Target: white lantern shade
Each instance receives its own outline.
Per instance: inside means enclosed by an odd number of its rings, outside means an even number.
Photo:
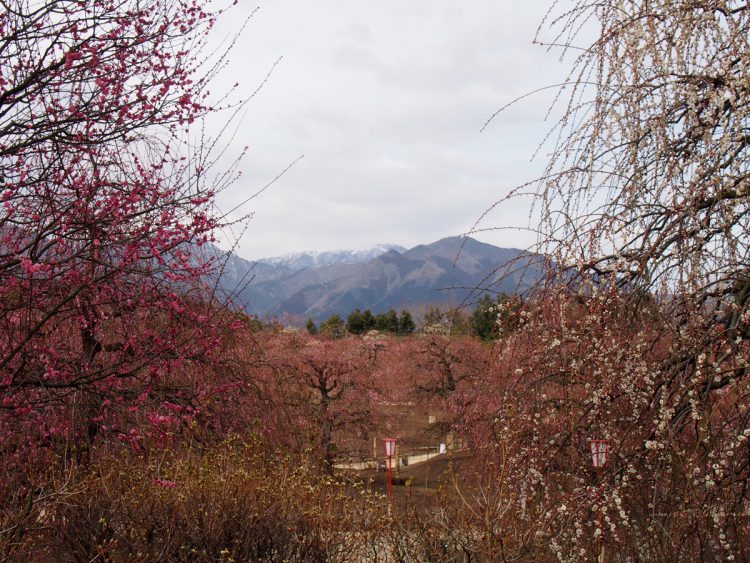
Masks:
[[[396,445],[399,439],[393,438],[384,438],[385,450],[385,455],[388,457],[394,457],[396,450]]]
[[[605,463],[606,465],[608,450],[608,440],[591,440],[590,445],[593,466],[598,469],[604,467]]]

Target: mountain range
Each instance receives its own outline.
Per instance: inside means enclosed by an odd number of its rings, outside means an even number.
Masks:
[[[401,253],[407,249],[399,245],[387,244],[382,244],[363,250],[323,251],[321,252],[307,251],[292,253],[281,256],[260,259],[259,262],[276,266],[286,266],[296,271],[308,268],[319,268],[331,265],[342,264],[354,264],[367,262],[391,250]]]
[[[452,306],[471,305],[485,292],[521,293],[529,289],[543,276],[544,257],[513,248],[502,248],[463,237],[450,237],[425,245],[420,245],[408,250],[396,245],[381,245],[362,251],[302,252],[250,262],[232,253],[224,255],[221,285],[249,312],[262,318],[281,316],[287,314],[302,320],[309,318],[320,321],[334,314],[345,316],[355,309],[369,309],[375,314],[391,309],[408,309],[414,312],[432,306]]]

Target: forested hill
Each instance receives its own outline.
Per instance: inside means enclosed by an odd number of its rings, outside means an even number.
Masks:
[[[378,311],[407,308],[413,310],[432,305],[459,305],[465,300],[474,300],[484,289],[513,293],[527,291],[541,276],[544,261],[541,257],[516,249],[501,248],[469,238],[450,237],[425,245],[421,245],[402,252],[400,247],[381,245],[379,251],[341,252],[338,259],[333,252],[318,267],[313,259],[292,260],[270,259],[253,263],[231,255],[223,279],[223,285],[229,289],[238,288],[238,299],[248,312],[264,316],[278,316],[286,313],[303,318],[324,319],[334,314],[345,315],[356,308]],[[358,261],[351,256],[361,257]]]

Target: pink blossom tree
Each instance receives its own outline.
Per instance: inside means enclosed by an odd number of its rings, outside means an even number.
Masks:
[[[372,400],[377,391],[373,376],[374,355],[372,345],[358,337],[334,339],[312,337],[305,334],[268,334],[261,345],[263,357],[252,378],[262,400],[262,409],[256,416],[259,425],[275,444],[301,452],[309,449],[324,472],[332,473],[335,460],[344,442],[352,442],[352,437],[366,432],[374,426]]]
[[[0,449],[5,456],[35,442],[48,443],[60,437],[89,440],[105,429],[135,444],[142,433],[125,420],[139,412],[156,427],[181,423],[199,410],[201,365],[212,356],[232,318],[203,281],[213,266],[197,249],[211,241],[220,220],[213,207],[214,196],[228,183],[228,176],[213,175],[209,143],[194,144],[199,120],[220,107],[212,105],[208,84],[222,66],[225,53],[206,52],[207,34],[222,11],[198,0],[96,0],[89,2],[62,0],[25,0],[7,5],[0,15],[0,425]]]

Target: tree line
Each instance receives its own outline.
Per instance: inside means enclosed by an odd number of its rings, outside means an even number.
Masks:
[[[474,336],[486,341],[496,340],[512,328],[511,320],[522,304],[520,296],[501,293],[494,297],[488,294],[483,295],[470,313],[461,308],[441,308],[437,306],[430,307],[423,315],[421,323],[417,325],[410,311],[403,308],[399,314],[393,307],[384,313],[373,314],[370,309],[362,310],[358,308],[348,314],[345,319],[337,314],[331,315],[318,326],[312,318],[307,319],[306,328],[311,335],[321,334],[333,338],[341,338],[347,334],[360,335],[372,330],[402,336],[419,332]]]

